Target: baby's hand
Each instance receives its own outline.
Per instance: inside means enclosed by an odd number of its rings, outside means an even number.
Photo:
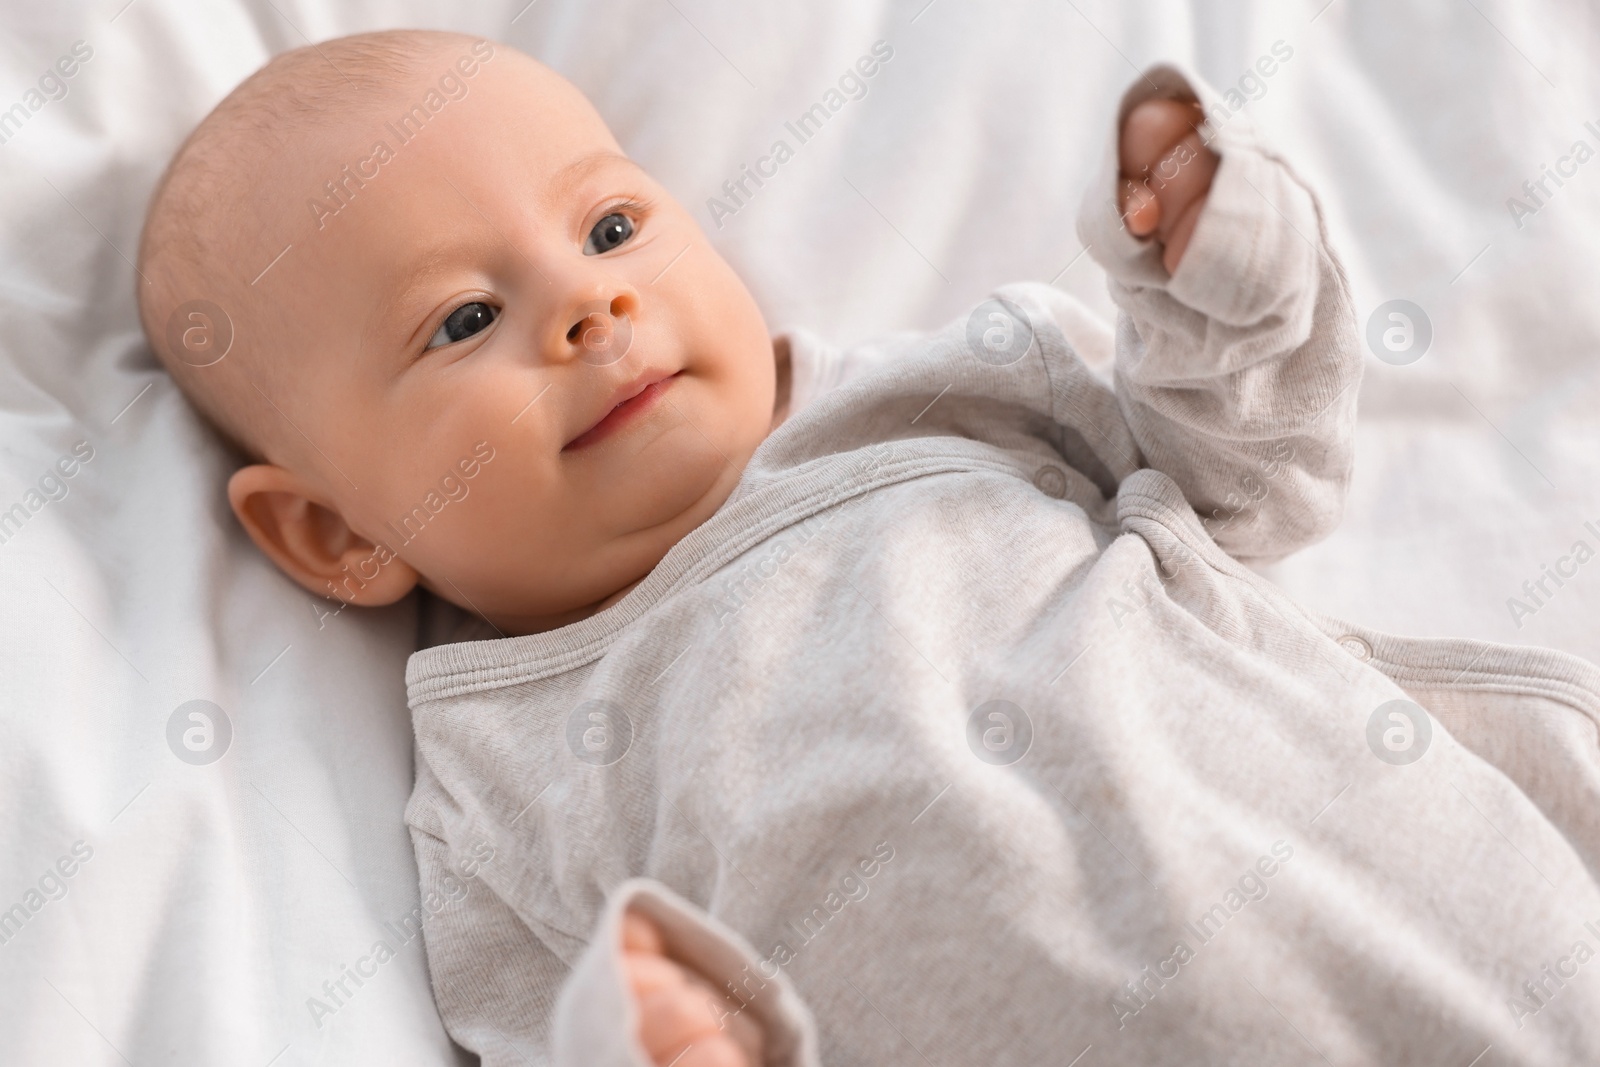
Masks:
[[[1206,201],[1219,158],[1205,143],[1198,130],[1205,116],[1198,103],[1166,99],[1150,99],[1135,106],[1127,116],[1120,134],[1119,162],[1122,177],[1119,208],[1129,231],[1139,238],[1153,235],[1163,246],[1162,262],[1169,273],[1176,271]]]
[[[623,917],[624,968],[641,1016],[639,1040],[659,1067],[757,1067],[761,1062],[762,1043],[760,1030],[748,1013],[740,1012],[740,1006],[714,989],[703,977],[667,956],[661,932],[650,920],[630,909]]]

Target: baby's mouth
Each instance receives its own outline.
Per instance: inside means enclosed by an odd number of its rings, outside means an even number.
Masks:
[[[563,446],[562,452],[575,451],[597,443],[631,424],[655,407],[656,403],[666,392],[681,372],[664,375],[652,371],[626,386],[620,392],[621,398],[592,426]]]

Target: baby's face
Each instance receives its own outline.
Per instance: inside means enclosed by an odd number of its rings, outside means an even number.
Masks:
[[[284,326],[267,347],[292,366],[269,396],[304,444],[294,470],[314,508],[301,508],[306,537],[327,539],[341,572],[332,576],[286,563],[284,547],[262,546],[309,589],[364,604],[389,601],[417,581],[510,634],[544,630],[585,616],[617,599],[726,499],[773,420],[774,364],[771,338],[753,298],[686,211],[621,150],[587,100],[565,82],[510,48],[499,47],[469,80],[467,96],[450,101],[404,145],[387,125],[424,97],[439,75],[397,88],[389,104],[320,134],[261,185],[266,216],[293,221],[289,252],[255,284]],[[256,467],[236,474],[229,497],[259,543],[251,518],[283,484]],[[341,180],[345,164],[365,181],[335,215],[324,182]],[[439,55],[438,75],[451,71],[458,48]],[[388,161],[372,160],[378,139],[393,151]]]

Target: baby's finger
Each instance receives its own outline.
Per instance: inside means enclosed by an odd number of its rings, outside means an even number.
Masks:
[[[1160,205],[1159,237],[1164,241],[1169,240],[1174,229],[1185,216],[1189,206],[1209,191],[1218,162],[1216,154],[1206,147],[1198,132],[1191,132],[1168,151],[1151,170],[1148,183]]]
[[[745,1058],[753,1065],[762,1063],[764,1054],[764,1034],[760,1026],[749,1012],[741,1012],[725,1020],[727,1037],[743,1052]]]
[[[1169,273],[1175,273],[1191,238],[1196,224],[1203,210],[1207,198],[1204,194],[1187,205],[1184,214],[1173,227],[1169,235],[1163,240],[1163,265]]]
[[[763,1061],[764,1049],[764,1033],[753,1012],[746,1010],[749,1006],[719,992],[703,977],[691,971],[687,978],[694,989],[705,996],[717,1021],[718,1028],[724,1033],[742,1050],[751,1064],[758,1064]]]
[[[660,990],[639,997],[640,1024],[638,1038],[658,1064],[699,1040],[723,1034],[718,1022],[725,1010],[714,996],[703,991],[681,987]]]
[[[624,971],[636,998],[664,989],[676,988],[687,989],[691,980],[682,967],[665,957],[644,953],[626,952],[623,956]]]
[[[659,931],[655,924],[638,912],[626,910],[622,922],[622,945],[625,951],[644,952],[659,955],[664,955],[664,944]]]
[[[1119,165],[1124,177],[1135,178],[1144,176],[1170,148],[1203,122],[1204,116],[1198,105],[1190,102],[1159,98],[1144,101],[1131,110],[1124,122],[1119,145]]]
[[[1160,223],[1162,210],[1161,204],[1148,185],[1142,181],[1123,181],[1121,212],[1126,226],[1135,236],[1143,237],[1155,232]]]

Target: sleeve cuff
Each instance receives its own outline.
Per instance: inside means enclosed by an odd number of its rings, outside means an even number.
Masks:
[[[1114,281],[1130,289],[1151,288],[1163,290],[1184,305],[1220,321],[1242,325],[1258,320],[1279,297],[1272,283],[1314,259],[1321,237],[1315,204],[1308,190],[1265,147],[1247,112],[1230,109],[1208,83],[1179,64],[1162,63],[1151,67],[1135,79],[1123,96],[1094,177],[1084,197],[1078,220],[1078,236]],[[1127,231],[1117,206],[1119,132],[1129,111],[1152,97],[1199,100],[1208,118],[1201,132],[1221,158],[1208,199],[1178,270],[1170,275],[1161,263],[1161,247],[1152,239],[1139,239]]]
[[[772,965],[770,977],[757,954],[740,935],[660,884],[648,879],[630,879],[612,893],[592,939],[561,992],[554,1019],[552,1049],[557,1067],[651,1067],[652,1061],[637,1039],[639,1017],[622,970],[621,923],[624,911],[631,905],[654,921],[661,930],[671,955],[705,976],[716,986],[750,992],[744,1010],[750,1012],[763,1031],[765,1067],[817,1067],[815,1034],[811,1016],[781,970]]]

